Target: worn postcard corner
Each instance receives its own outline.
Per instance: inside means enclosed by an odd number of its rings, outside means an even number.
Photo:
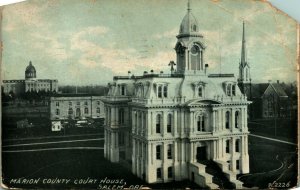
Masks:
[[[143,1],[97,0],[90,1],[75,0],[29,0],[0,7],[1,17],[1,120],[2,188],[9,189],[155,189],[286,189],[297,187],[299,174],[298,143],[298,111],[300,44],[300,26],[297,22],[265,1],[241,0],[177,0],[170,1],[156,0]]]

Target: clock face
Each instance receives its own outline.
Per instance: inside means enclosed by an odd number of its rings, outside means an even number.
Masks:
[[[199,47],[196,45],[194,45],[191,49],[191,53],[193,54],[197,54],[199,51]]]

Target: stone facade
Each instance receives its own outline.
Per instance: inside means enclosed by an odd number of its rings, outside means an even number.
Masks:
[[[175,47],[177,56],[176,71],[173,67],[175,62],[172,62],[171,74],[158,74],[145,72],[142,76],[115,76],[113,82],[108,84],[109,90],[107,96],[103,97],[106,118],[104,156],[113,163],[122,160],[129,160],[134,174],[150,183],[160,183],[189,179],[202,186],[217,188],[218,186],[212,182],[212,176],[206,172],[204,162],[208,160],[214,161],[222,170],[236,188],[242,188],[242,183],[236,179],[236,174],[249,173],[247,108],[250,103],[240,90],[233,74],[207,74],[208,66],[205,62],[204,56],[206,47],[202,36],[199,32],[199,26],[189,7],[186,15],[181,24],[177,43]]]

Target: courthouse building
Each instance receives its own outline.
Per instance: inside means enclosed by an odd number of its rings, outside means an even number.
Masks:
[[[53,92],[57,92],[58,90],[58,80],[46,79],[37,79],[37,73],[35,67],[33,66],[31,60],[26,68],[25,73],[25,80],[3,80],[3,90],[5,94],[12,93],[16,94],[17,95],[23,94],[26,92],[33,91],[40,92],[38,91]]]
[[[218,166],[231,184],[236,188],[242,188],[242,182],[237,180],[236,175],[249,172],[247,108],[250,103],[240,90],[236,79],[233,74],[207,74],[208,65],[205,61],[206,46],[204,42],[204,37],[200,32],[200,27],[189,6],[187,12],[181,23],[175,49],[177,57],[176,70],[172,67],[176,64],[171,60],[171,74],[147,72],[140,76],[115,76],[113,82],[109,83],[109,92],[103,99],[106,117],[104,157],[112,162],[120,162],[120,160],[128,160],[131,165],[134,174],[150,183],[163,183],[188,179],[202,186],[214,189],[221,186],[213,182],[213,175],[206,169],[211,161]]]

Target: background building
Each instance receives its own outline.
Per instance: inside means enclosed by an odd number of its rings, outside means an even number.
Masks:
[[[74,119],[81,119],[92,118],[97,119],[104,118],[104,105],[102,101],[101,100],[101,96],[95,96],[87,94],[58,94],[51,97],[50,98],[50,119],[53,120],[62,120],[71,118]]]
[[[14,93],[12,94],[18,95],[23,94],[27,92],[37,92],[41,91],[50,92],[57,92],[58,90],[58,82],[57,80],[45,79],[37,79],[37,73],[35,67],[33,66],[31,60],[26,68],[25,73],[25,80],[3,80],[3,90],[5,94]]]
[[[132,167],[132,172],[149,183],[162,183],[187,179],[195,182],[201,186],[214,189],[221,185],[211,181],[214,175],[211,171],[221,169],[220,173],[225,176],[232,188],[242,188],[242,183],[236,179],[236,174],[249,173],[247,107],[250,103],[240,90],[233,74],[207,74],[207,65],[204,58],[206,48],[203,37],[199,31],[200,27],[189,6],[188,10],[181,24],[175,48],[177,56],[176,71],[173,67],[175,63],[171,62],[171,74],[157,74],[144,72],[143,76],[115,76],[113,82],[109,84],[109,91],[107,96],[103,98],[106,118],[104,156],[113,163],[122,160],[128,160]]]

